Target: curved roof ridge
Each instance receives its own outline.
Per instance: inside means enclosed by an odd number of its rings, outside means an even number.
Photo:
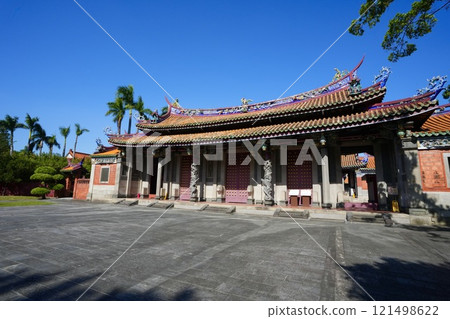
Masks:
[[[176,105],[177,104],[171,103],[166,97],[166,101],[168,104],[168,111],[160,116],[159,122],[169,117],[172,113],[186,116],[199,115],[207,116],[210,115],[225,115],[239,113],[244,113],[258,111],[275,107],[289,103],[306,100],[308,99],[326,95],[348,87],[352,80],[356,79],[356,72],[362,64],[364,60],[364,56],[359,63],[349,72],[341,75],[339,78],[329,83],[318,88],[303,92],[287,97],[261,102],[236,106],[213,108],[205,108],[185,109]],[[140,123],[147,122],[145,121],[141,121]]]
[[[151,135],[130,137],[112,136],[108,140],[113,145],[118,146],[131,145],[175,145],[198,144],[207,144],[229,140],[245,140],[261,138],[283,137],[304,134],[315,134],[333,130],[348,129],[368,125],[372,125],[430,114],[438,108],[437,100],[431,100],[424,103],[414,102],[390,108],[383,108],[363,111],[355,114],[354,120],[352,120],[346,115],[340,115],[324,118],[303,120],[290,123],[283,123],[267,125],[258,127],[254,126],[223,130],[212,132],[201,132],[185,134],[161,135]]]
[[[384,97],[386,91],[385,87],[381,87],[378,83],[367,88],[362,89],[360,93],[351,95],[347,90],[339,90],[331,92],[327,95],[323,95],[308,99],[278,105],[274,107],[253,112],[239,112],[228,114],[209,116],[193,115],[189,116],[173,113],[164,120],[157,123],[151,122],[138,122],[137,127],[143,129],[151,129],[155,130],[168,129],[176,129],[197,127],[207,125],[224,125],[228,123],[233,123],[245,121],[252,121],[270,116],[282,117],[292,114],[307,114],[340,108],[362,103],[369,100],[378,101]]]

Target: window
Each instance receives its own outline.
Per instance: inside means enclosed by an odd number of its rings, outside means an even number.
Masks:
[[[445,170],[447,185],[448,188],[450,188],[450,153],[444,153],[443,155]]]
[[[100,182],[101,183],[108,183],[109,181],[109,166],[105,166],[107,167],[101,167]]]

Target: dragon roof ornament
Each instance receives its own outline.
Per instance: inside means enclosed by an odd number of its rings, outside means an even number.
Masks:
[[[427,79],[428,83],[429,82],[427,87],[417,90],[417,94],[414,96],[416,96],[431,92],[435,92],[431,97],[431,99],[435,99],[444,88],[447,81],[447,76],[435,76],[430,79]]]
[[[332,92],[340,89],[349,87],[351,81],[356,78],[356,72],[364,60],[364,57],[355,68],[349,72],[347,71],[340,71],[335,68],[336,74],[331,83],[322,87],[299,94],[287,97],[260,103],[254,103],[250,104],[251,100],[241,99],[241,105],[232,107],[208,109],[184,109],[179,106],[177,102],[170,103],[166,97],[166,100],[169,105],[169,111],[162,116],[160,116],[158,120],[160,121],[166,118],[172,111],[174,114],[191,116],[196,115],[202,115],[206,116],[211,115],[223,115],[256,111],[262,110],[278,106],[279,105],[300,101],[316,97],[320,95]]]
[[[383,87],[385,86],[390,74],[392,73],[391,69],[387,67],[383,66],[381,69],[379,74],[374,77],[373,84],[375,84],[379,82],[381,83],[381,87]]]

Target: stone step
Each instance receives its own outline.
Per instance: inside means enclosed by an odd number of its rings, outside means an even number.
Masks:
[[[353,212],[347,212],[347,221],[353,222],[357,222],[374,223],[381,224],[392,225],[392,220],[389,214],[360,214]]]
[[[303,219],[308,219],[310,218],[310,214],[308,210],[301,211],[297,211],[277,209],[273,215],[275,217],[286,217],[290,218],[290,217],[294,218]]]
[[[233,214],[236,210],[236,206],[222,206],[206,205],[206,207],[201,207],[202,209],[200,210],[199,208],[199,211],[210,213],[220,213]]]
[[[169,209],[174,207],[174,203],[172,202],[161,202],[157,201],[152,203],[151,203],[146,207],[157,209]]]
[[[139,201],[137,200],[120,200],[116,202],[115,203],[115,204],[128,206],[132,206],[137,205]]]

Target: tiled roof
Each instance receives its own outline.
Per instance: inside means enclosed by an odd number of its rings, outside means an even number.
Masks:
[[[105,157],[113,157],[117,156],[120,152],[120,150],[118,149],[114,149],[105,152],[92,154],[91,156],[92,158]]]
[[[448,131],[430,132],[426,131],[418,132],[414,132],[411,134],[415,137],[433,137],[446,136],[450,136],[450,130],[446,130]]]
[[[423,124],[421,128],[426,131],[431,132],[450,131],[450,110],[449,112],[434,114],[428,118],[428,120]],[[446,107],[444,106],[446,105],[442,106],[440,107]]]
[[[70,164],[60,170],[62,172],[71,172],[75,171],[79,169],[80,169],[84,168],[82,167],[83,161],[80,162],[75,164]]]
[[[171,113],[163,121],[156,123],[149,121],[138,122],[137,127],[143,129],[150,129],[155,131],[171,129],[188,129],[194,127],[203,127],[221,125],[232,123],[252,122],[257,119],[287,116],[317,112],[321,112],[327,110],[359,105],[363,103],[373,103],[381,102],[386,92],[386,87],[381,87],[379,83],[361,91],[361,93],[353,95],[349,94],[348,89],[344,88],[325,94],[300,101],[283,104],[270,108],[251,112],[215,115],[184,115]]]
[[[408,101],[403,101],[397,105],[391,105],[373,109],[363,112],[339,116],[292,122],[257,127],[253,126],[238,129],[199,133],[166,135],[154,136],[141,134],[137,134],[132,136],[110,136],[108,141],[112,144],[117,146],[124,145],[149,145],[154,144],[158,145],[205,144],[217,142],[221,140],[238,140],[297,135],[305,134],[318,133],[331,130],[337,130],[375,124],[399,119],[408,118],[416,115],[429,113],[434,111],[438,107],[436,100],[431,101],[427,100],[417,101],[414,97]]]
[[[436,113],[430,116],[427,120],[421,127],[421,131],[413,132],[412,135],[416,137],[429,137],[450,136],[450,111],[446,111],[448,112]],[[450,107],[450,103],[439,107],[443,109]]]
[[[77,159],[83,159],[87,157],[90,157],[90,154],[77,151],[76,150],[75,157]],[[66,157],[69,155],[71,155],[73,159],[73,150],[71,149],[70,149]]]
[[[349,169],[352,168],[358,169],[359,168],[375,169],[375,160],[374,156],[368,154],[368,158],[367,162],[364,162],[363,159],[358,156],[358,154],[351,154],[349,155],[342,155],[341,158],[341,167]]]
[[[375,169],[376,165],[375,167],[375,157],[373,156],[369,156],[369,159],[367,164],[366,169]]]

